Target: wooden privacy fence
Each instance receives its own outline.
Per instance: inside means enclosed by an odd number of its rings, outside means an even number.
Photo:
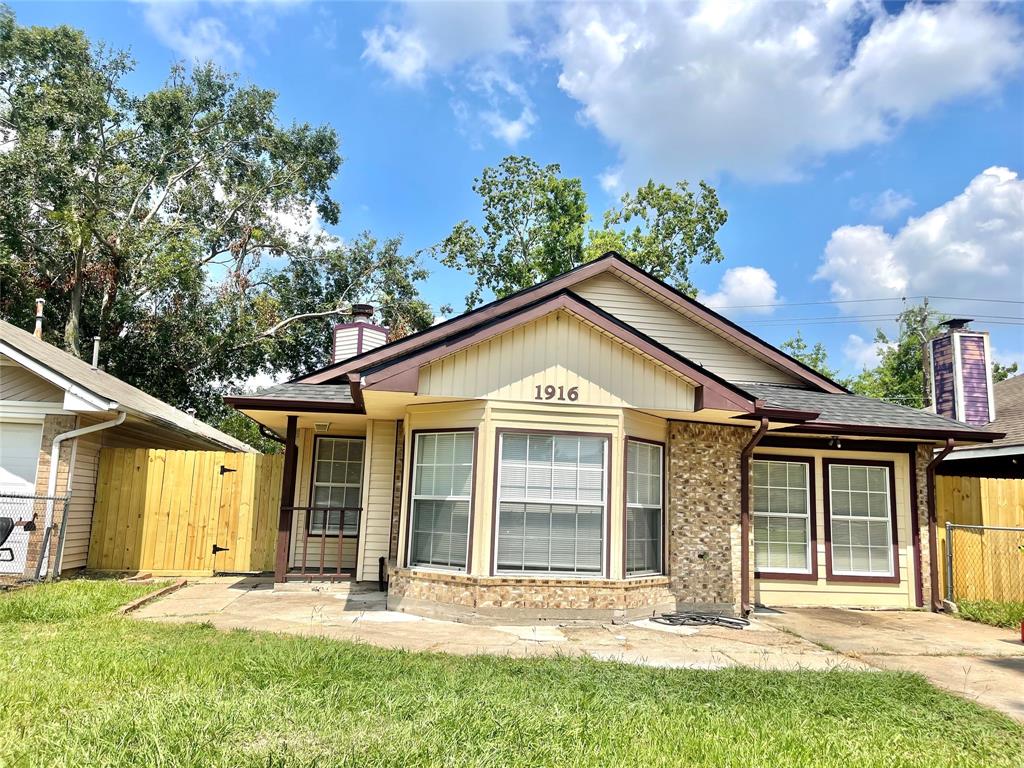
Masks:
[[[962,526],[985,526],[985,529],[953,529],[952,563],[954,598],[1024,601],[1022,590],[1024,567],[1024,554],[1018,548],[1024,540],[1024,535],[989,528],[1024,528],[1024,479],[1002,479],[947,476],[937,476],[935,480],[936,510],[938,523],[939,569],[942,594],[948,595],[947,572],[947,547],[945,526],[947,522]]]
[[[225,572],[253,572],[273,570],[284,456],[225,452],[111,448],[101,451],[88,562],[89,568],[100,570],[186,574]]]

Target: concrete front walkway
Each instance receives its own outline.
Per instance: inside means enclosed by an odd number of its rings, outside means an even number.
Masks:
[[[624,625],[584,626],[481,626],[426,619],[386,610],[384,596],[374,585],[340,586],[335,591],[313,592],[307,586],[286,591],[275,590],[269,580],[225,577],[201,580],[145,605],[131,614],[138,618],[171,622],[208,622],[220,629],[250,629],[356,641],[391,648],[464,654],[490,653],[519,656],[588,655],[593,658],[664,667],[714,669],[740,665],[775,670],[872,669],[869,665],[826,649],[755,620],[748,629],[665,627],[645,620]]]
[[[878,668],[918,672],[941,688],[1002,711],[1018,720],[1024,721],[1024,647],[1017,632],[995,628],[945,615],[918,611],[865,611],[824,609],[789,609],[757,613],[760,620],[822,646]]]

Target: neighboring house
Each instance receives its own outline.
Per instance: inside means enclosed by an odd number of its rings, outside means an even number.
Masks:
[[[12,581],[53,570],[59,572],[86,566],[100,451],[103,447],[124,447],[253,451],[251,447],[18,328],[0,320],[0,527],[16,526],[0,549],[0,580]]]
[[[947,442],[985,443],[999,436],[939,416],[859,397],[616,255],[612,255],[387,345],[362,306],[356,321],[335,328],[336,363],[252,396],[228,398],[234,406],[285,439],[286,458],[275,579],[346,578],[377,580],[379,563],[386,562],[391,608],[474,621],[632,616],[681,605],[742,612],[754,604],[912,608],[939,601],[929,509],[933,451]]]
[[[1024,375],[1019,375],[994,384],[992,388],[995,417],[987,424],[987,428],[998,432],[1005,433],[1005,437],[986,444],[957,448],[945,458],[938,470],[939,474],[976,477],[1005,478],[1024,478]]]

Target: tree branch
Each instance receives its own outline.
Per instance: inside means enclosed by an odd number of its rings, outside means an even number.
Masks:
[[[232,350],[237,350],[249,346],[265,339],[274,337],[278,333],[296,322],[317,317],[323,317],[340,314],[346,314],[352,311],[350,305],[327,310],[297,314],[284,319],[280,321],[266,330],[258,334],[252,339],[233,347]]]

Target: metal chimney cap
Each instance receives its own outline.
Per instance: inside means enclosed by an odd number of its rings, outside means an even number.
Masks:
[[[370,304],[354,304],[352,307],[352,314],[354,319],[364,318],[368,320],[373,316],[374,310],[374,306]]]
[[[967,318],[952,318],[942,322],[938,325],[946,327],[950,331],[965,329],[969,323],[973,322],[973,319]]]

